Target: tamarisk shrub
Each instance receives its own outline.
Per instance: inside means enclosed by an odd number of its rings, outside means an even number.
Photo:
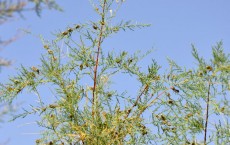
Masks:
[[[26,88],[35,93],[38,98],[38,104],[25,112],[14,117],[25,117],[30,114],[35,114],[39,115],[41,119],[36,123],[44,128],[41,137],[36,140],[36,144],[67,144],[113,145],[132,144],[201,144],[226,144],[230,142],[229,117],[230,113],[229,109],[228,98],[230,86],[230,66],[229,55],[224,52],[222,41],[212,48],[213,58],[207,62],[199,56],[196,48],[192,45],[192,54],[197,61],[198,67],[194,68],[184,68],[179,66],[172,60],[168,59],[170,67],[165,73],[161,74],[159,72],[160,67],[157,62],[153,60],[146,71],[141,70],[139,63],[144,56],[137,52],[132,54],[124,50],[118,53],[103,47],[104,42],[113,34],[123,30],[146,27],[150,25],[122,21],[115,26],[112,21],[118,9],[125,1],[103,0],[96,0],[91,2],[96,14],[100,17],[99,21],[83,23],[70,26],[56,35],[56,39],[49,41],[41,37],[46,53],[41,56],[41,65],[28,68],[22,66],[19,75],[11,78],[9,82],[1,85],[1,101],[11,102],[20,93]],[[115,83],[112,77],[118,77],[123,74],[129,74],[129,76],[136,79],[138,88],[135,96],[128,96],[126,92],[121,93],[111,87],[111,83]],[[38,86],[49,86],[56,100],[50,103],[47,103],[39,90]],[[62,41],[69,49],[68,54],[67,52],[63,58],[62,49],[58,44]]]

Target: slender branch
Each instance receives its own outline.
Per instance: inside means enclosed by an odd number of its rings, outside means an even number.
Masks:
[[[135,102],[131,108],[131,109],[128,110],[125,118],[127,118],[134,107],[137,106],[138,102],[143,94],[148,88],[150,86],[146,85],[137,98]]]
[[[94,69],[94,82],[93,91],[93,95],[92,102],[94,107],[95,103],[95,97],[97,82],[97,73],[98,69],[99,57],[101,45],[102,38],[103,34],[103,30],[105,21],[104,19],[105,15],[105,10],[106,0],[104,0],[104,1],[102,9],[102,15],[101,13],[102,19],[100,25],[101,25],[100,30],[99,39],[98,37],[99,41],[98,39],[97,52],[95,53],[97,53],[95,62],[96,62]]]
[[[164,94],[170,89],[173,87],[170,87],[164,90],[164,91],[157,95],[158,96],[154,99],[147,105],[141,110],[138,116],[142,114],[146,109],[153,105],[153,102],[154,104],[156,100],[160,98],[158,97],[160,97]]]
[[[204,137],[204,145],[206,145],[207,133],[208,121],[209,113],[209,109],[210,95],[210,89],[211,83],[209,83],[208,90],[207,102],[206,109],[206,114],[205,123],[204,134],[205,132]]]
[[[128,110],[126,115],[125,118],[127,118],[134,107],[138,105],[137,104],[139,100],[143,94],[148,88],[150,86],[146,85],[145,87],[139,95],[136,100],[131,109]],[[138,115],[139,116],[140,115],[149,107],[161,96],[170,89],[173,87],[170,87],[168,88],[159,94],[158,95],[155,99],[151,101],[148,105],[143,108]]]

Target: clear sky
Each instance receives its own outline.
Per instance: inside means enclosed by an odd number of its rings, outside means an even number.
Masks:
[[[151,48],[156,50],[144,60],[143,64],[149,64],[152,58],[157,60],[158,63],[163,66],[162,70],[167,69],[167,63],[166,58],[170,57],[183,66],[192,67],[196,67],[191,54],[191,44],[194,43],[201,55],[208,59],[211,54],[211,47],[221,40],[223,41],[226,52],[230,52],[230,0],[161,0],[157,1],[153,0],[127,0],[117,14],[116,23],[120,20],[132,20],[135,22],[150,23],[151,27],[133,31],[128,31],[119,33],[113,36],[109,42],[108,48],[123,49],[132,52],[139,49],[145,51]],[[30,35],[26,34],[17,41],[0,51],[0,56],[13,61],[13,65],[9,67],[3,68],[0,74],[0,83],[6,82],[8,77],[16,74],[16,69],[22,64],[28,67],[40,64],[39,58],[44,51],[42,44],[38,36],[41,34],[50,41],[53,37],[52,32],[56,32],[79,22],[83,23],[89,20],[93,20],[97,19],[88,0],[59,0],[58,2],[65,12],[50,11],[44,10],[41,18],[38,18],[35,13],[25,13],[25,20],[17,20],[10,22],[0,27],[0,36],[9,37],[13,35],[19,29],[28,29],[34,34]],[[37,119],[35,115],[24,119],[19,119],[14,122],[5,124],[0,124],[0,143],[10,138],[9,145],[32,145],[39,136],[39,130],[34,122]],[[27,106],[31,103],[35,102],[34,96],[26,95],[26,91],[17,98],[16,103],[23,103],[22,106]],[[133,87],[131,83],[127,81],[127,85],[131,88]]]

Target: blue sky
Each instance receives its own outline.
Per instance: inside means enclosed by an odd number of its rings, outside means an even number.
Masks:
[[[166,58],[170,57],[183,66],[191,67],[195,67],[195,62],[191,54],[191,44],[194,43],[201,55],[208,59],[211,54],[211,47],[221,40],[223,41],[226,52],[230,52],[230,8],[230,0],[189,0],[163,0],[159,1],[149,0],[127,0],[117,14],[116,23],[120,20],[133,20],[133,22],[150,23],[151,27],[133,31],[122,32],[114,35],[109,41],[108,48],[112,48],[121,50],[124,49],[131,52],[138,50],[145,51],[154,47],[155,51],[143,60],[143,64],[149,64],[152,58],[157,60],[158,64],[163,66],[162,70],[167,69],[167,63]],[[29,67],[40,63],[39,59],[44,50],[41,42],[38,36],[42,34],[46,39],[50,40],[55,37],[50,33],[63,30],[67,27],[80,22],[83,23],[89,20],[97,20],[88,0],[69,0],[61,1],[57,1],[64,10],[64,12],[50,11],[46,10],[42,12],[42,17],[38,18],[35,13],[25,13],[25,20],[15,20],[0,27],[0,34],[6,38],[12,36],[18,29],[29,29],[33,35],[26,34],[17,41],[0,51],[0,56],[13,61],[13,65],[9,67],[3,68],[0,74],[0,82],[6,82],[8,77],[16,74],[16,69],[22,64]],[[39,137],[38,133],[40,129],[36,127],[35,123],[36,117],[32,116],[25,119],[19,119],[14,122],[5,124],[1,124],[0,133],[0,143],[5,140],[10,139],[9,145],[30,145],[34,144],[35,139]],[[21,102],[27,106],[36,99],[24,93],[19,96],[15,102]],[[127,84],[131,89],[133,87],[129,81]]]

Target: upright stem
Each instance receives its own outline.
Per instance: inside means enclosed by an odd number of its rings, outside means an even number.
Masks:
[[[103,31],[105,23],[104,16],[105,18],[105,10],[106,0],[104,0],[104,2],[102,8],[101,20],[100,27],[100,32],[98,40],[96,59],[95,61],[96,63],[94,69],[94,81],[93,92],[93,96],[92,100],[93,104],[92,105],[94,109],[94,107],[96,98],[95,98],[97,82],[97,73],[98,69],[99,57],[101,47],[101,43],[103,35]]]
[[[209,110],[210,94],[210,88],[211,84],[209,81],[208,92],[207,100],[206,109],[206,116],[205,123],[204,134],[205,132],[204,137],[204,145],[206,145],[207,135],[207,128],[208,124]]]

